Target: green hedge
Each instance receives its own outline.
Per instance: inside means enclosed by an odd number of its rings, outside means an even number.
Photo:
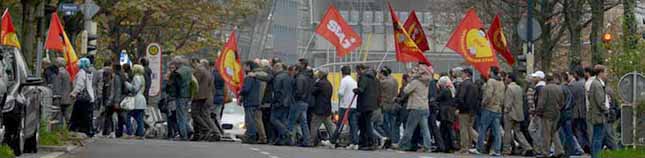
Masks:
[[[8,145],[4,144],[1,146],[0,147],[0,158],[15,158],[15,155],[13,151]]]
[[[645,146],[640,146],[642,147],[632,148],[627,148],[616,150],[606,150],[601,153],[601,157],[606,158],[645,158]]]

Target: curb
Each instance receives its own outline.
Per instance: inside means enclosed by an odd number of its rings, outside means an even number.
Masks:
[[[51,153],[40,157],[41,158],[56,158],[60,157],[66,153],[64,152],[53,152],[55,153]]]
[[[94,139],[88,139],[84,140],[81,140],[81,145],[76,145],[56,146],[39,146],[39,150],[47,152],[52,152],[48,154],[40,157],[41,158],[58,158],[68,154],[74,153],[79,151],[83,147],[95,141]]]

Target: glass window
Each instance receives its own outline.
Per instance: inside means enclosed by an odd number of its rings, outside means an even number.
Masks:
[[[408,12],[399,12],[399,19],[401,23],[404,23],[407,18],[409,14]]]
[[[374,16],[373,18],[373,12],[371,11],[366,11],[364,12],[363,13],[363,23],[367,24],[371,24],[374,20],[373,21]]]
[[[432,14],[429,12],[425,12],[424,15],[425,13],[424,18],[424,23],[428,24],[432,23]]]
[[[350,23],[354,23],[354,24],[358,22],[359,18],[359,16],[360,16],[358,11],[351,11],[351,18]]]
[[[349,21],[351,17],[349,15],[348,11],[340,11],[341,16],[347,21]]]
[[[383,23],[384,16],[382,11],[375,11],[374,14],[374,19],[375,17],[374,22],[377,23]]]

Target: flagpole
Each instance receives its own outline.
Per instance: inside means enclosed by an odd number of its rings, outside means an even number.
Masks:
[[[379,63],[378,67],[377,68],[378,71],[381,67],[387,56],[389,51],[386,50],[383,57]]]
[[[362,51],[363,51],[362,55],[363,53],[363,60],[364,62],[367,61],[368,57],[369,50],[371,43],[372,32],[371,31],[368,35],[368,37],[367,44],[363,46]],[[365,48],[366,47],[368,48]]]
[[[315,33],[312,33],[312,34],[309,40],[308,41],[304,51],[301,53],[300,54],[300,58],[304,58],[306,54],[309,50],[311,43],[312,41],[313,43],[313,39],[315,35]]]

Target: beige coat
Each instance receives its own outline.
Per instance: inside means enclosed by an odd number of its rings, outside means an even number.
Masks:
[[[524,119],[523,102],[523,92],[521,87],[514,82],[512,82],[507,86],[504,101],[504,114],[514,121],[523,121]]]
[[[409,96],[408,99],[407,109],[422,110],[424,110],[429,109],[428,102],[429,82],[425,80],[419,79],[414,79],[408,84],[407,84],[403,91],[404,94]]]
[[[493,112],[497,112],[500,113],[501,111],[502,105],[504,100],[505,88],[504,84],[500,81],[490,78],[484,86],[483,88],[484,94],[483,92],[483,97],[482,104],[484,108]]]

